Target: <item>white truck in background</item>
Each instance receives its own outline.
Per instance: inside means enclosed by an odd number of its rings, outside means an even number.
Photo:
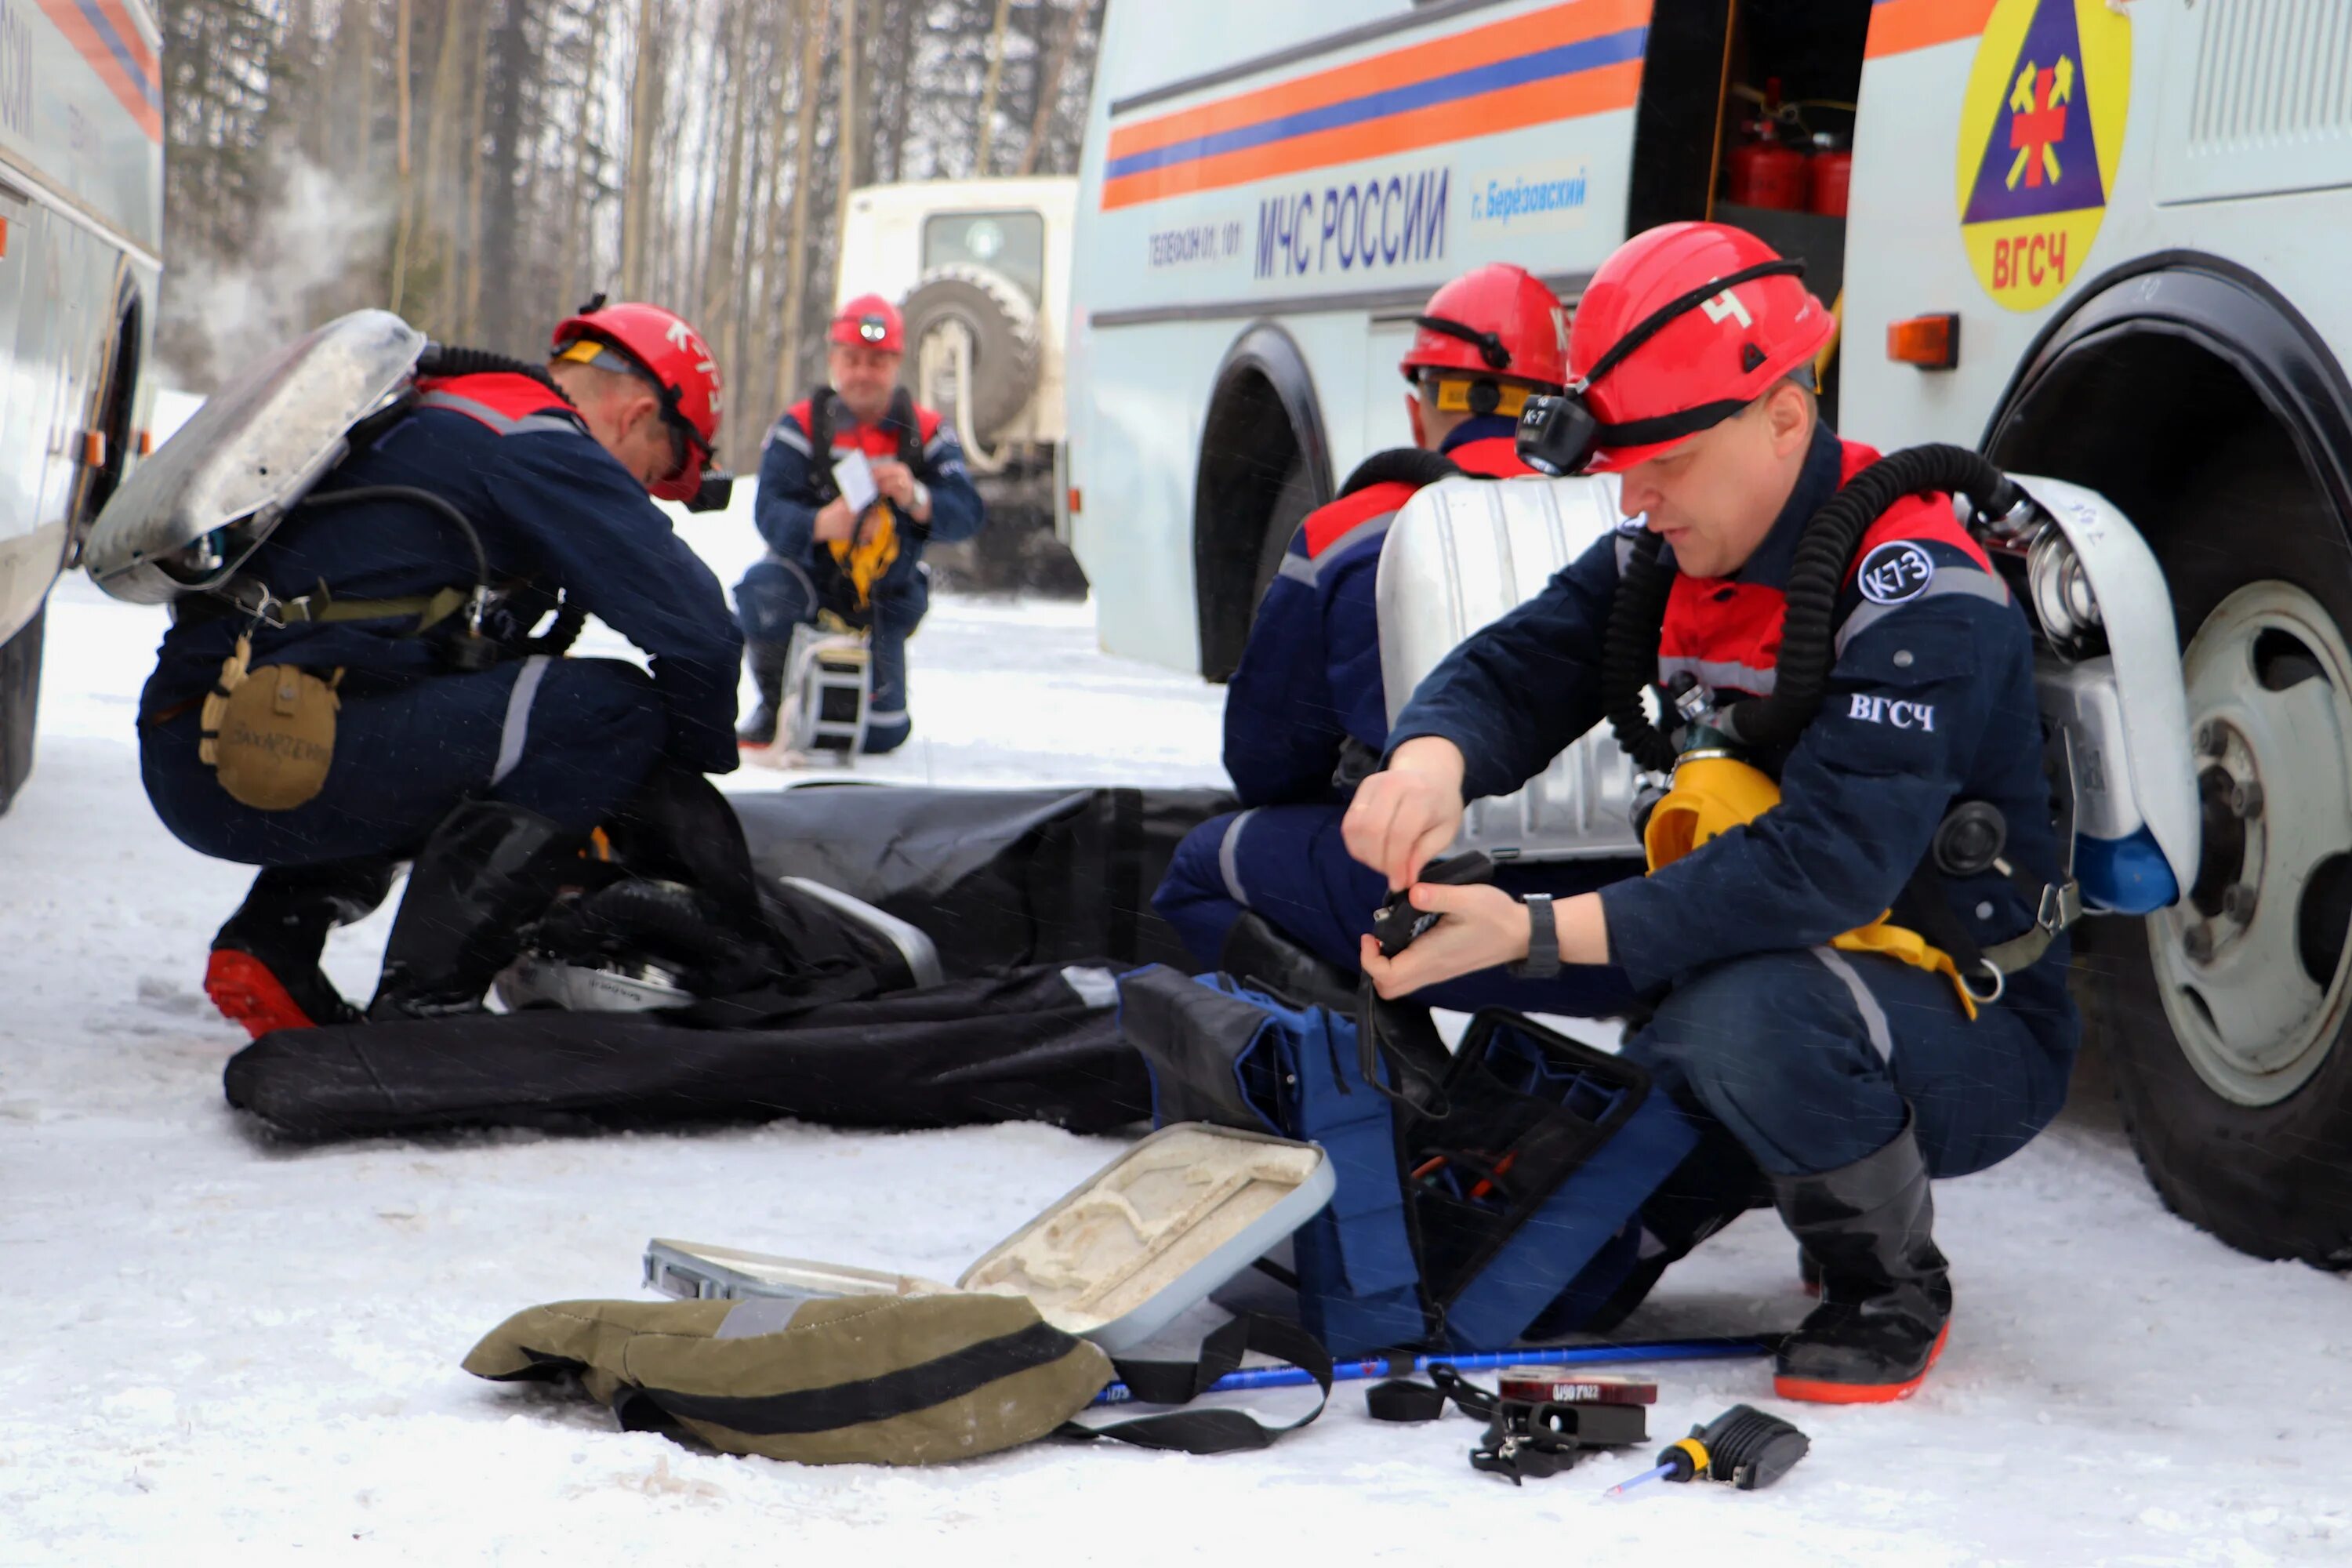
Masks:
[[[1071,232],[1077,182],[1069,177],[1023,177],[886,184],[852,191],[835,303],[871,290],[900,302],[909,345],[900,376],[919,403],[940,411],[956,431],[988,511],[988,527],[971,544],[932,547],[926,558],[950,582],[971,588],[1083,594],[1087,585],[1068,551],[1063,459],[1066,424],[1063,344],[1070,299]]]
[[[82,534],[138,455],[151,396],[144,379],[152,344],[163,222],[160,31],[144,0],[91,0],[39,5],[0,0],[0,810],[31,769],[47,591],[60,572],[74,563]]]

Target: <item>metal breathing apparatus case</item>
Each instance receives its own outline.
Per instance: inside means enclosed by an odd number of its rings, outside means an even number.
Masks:
[[[407,395],[426,336],[389,311],[365,309],[328,322],[229,377],[160,448],[138,464],[102,510],[83,547],[82,563],[100,587],[117,599],[157,605],[224,586],[310,490],[349,453],[352,428],[396,405]]]

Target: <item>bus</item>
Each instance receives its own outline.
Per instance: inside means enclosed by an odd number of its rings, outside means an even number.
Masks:
[[[137,457],[151,400],[145,374],[152,344],[163,226],[163,137],[159,26],[145,0],[0,0],[0,350],[8,374],[0,387],[0,810],[5,808],[31,769],[47,591],[60,572],[73,564],[84,532]]]
[[[2155,554],[2178,635],[2197,794],[2194,871],[2179,900],[2143,920],[2094,919],[2078,936],[2077,992],[2144,1165],[2171,1207],[2246,1251],[2352,1268],[2352,311],[2336,237],[2352,232],[2352,5],[2315,0],[1254,0],[1110,9],[1081,171],[1070,355],[1070,525],[1109,649],[1220,679],[1234,667],[1258,594],[1293,525],[1363,456],[1405,437],[1394,367],[1421,300],[1442,280],[1488,259],[1526,265],[1569,300],[1624,236],[1675,218],[1738,222],[1798,258],[1842,324],[1823,400],[1843,432],[1885,450],[1937,440],[1979,448],[2007,469],[2075,482],[2110,499]],[[2041,629],[2070,613],[2063,582],[2034,582]]]

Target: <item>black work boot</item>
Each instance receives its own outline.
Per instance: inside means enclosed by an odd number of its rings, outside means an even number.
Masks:
[[[426,1017],[479,1010],[488,984],[520,951],[520,930],[545,910],[569,873],[576,868],[582,837],[528,810],[500,802],[471,801],[462,804],[439,824],[416,859],[386,948],[379,987],[367,1015],[372,1021]]]
[[[775,743],[782,701],[782,685],[787,667],[788,645],[757,640],[746,642],[746,660],[758,697],[758,704],[738,731],[739,745],[745,748],[765,747]]]
[[[1253,912],[1244,910],[1230,930],[1218,959],[1218,968],[1244,984],[1303,1006],[1320,1005],[1342,1015],[1351,1015],[1357,1004],[1359,977],[1319,957]]]
[[[1879,1152],[1844,1168],[1812,1175],[1770,1177],[1776,1206],[1808,1256],[1819,1263],[1822,1282],[1822,1302],[1783,1344],[1777,1358],[1775,1387],[1780,1397],[1825,1403],[1877,1403],[1906,1397],[1915,1391],[1943,1349],[1953,1299],[1944,1258],[1932,1240],[1931,1184],[1912,1126],[1908,1121],[1901,1134]]]
[[[266,868],[257,874],[247,898],[213,940],[205,983],[205,992],[224,1016],[245,1027],[254,1039],[279,1028],[299,1028],[357,1021],[360,1016],[327,978],[319,963],[331,930],[362,919],[379,906],[388,891],[395,863],[376,858],[304,867]]]

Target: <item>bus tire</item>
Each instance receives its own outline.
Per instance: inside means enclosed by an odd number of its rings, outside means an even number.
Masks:
[[[5,812],[32,768],[43,649],[46,607],[0,647],[0,812]]]
[[[2352,976],[2347,976],[2347,930],[2352,928],[2352,853],[2327,854],[2303,867],[2289,847],[2352,821],[2352,655],[2339,628],[2352,626],[2352,586],[2340,525],[2274,427],[2233,440],[2189,479],[2172,525],[2152,540],[2174,593],[2205,805],[2205,844],[2196,889],[2175,908],[2140,922],[2089,921],[2078,948],[2076,984],[2088,1047],[2109,1062],[2130,1141],[2156,1188],[2169,1208],[2243,1252],[2343,1270],[2352,1260]],[[2293,702],[2299,725],[2291,763],[2263,720],[2265,704]],[[2223,912],[2224,895],[2252,892],[2252,917],[2242,923]],[[2317,998],[2297,1021],[2293,996]],[[2262,900],[2291,898],[2264,920]]]
[[[990,268],[959,262],[934,268],[919,280],[903,307],[904,331],[909,351],[904,363],[906,374],[913,375],[924,339],[949,324],[962,326],[972,341],[971,433],[982,443],[990,440],[1027,408],[1039,385],[1043,345],[1035,310],[1015,285]]]

